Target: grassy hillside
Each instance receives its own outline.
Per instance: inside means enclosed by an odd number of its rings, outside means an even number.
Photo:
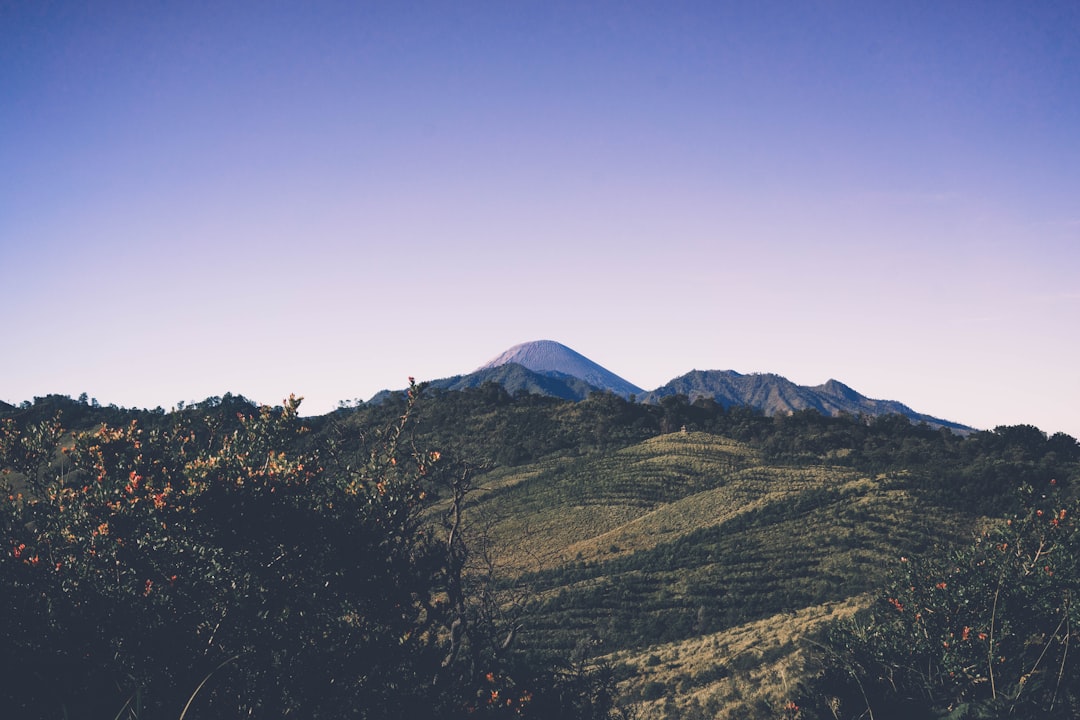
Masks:
[[[473,532],[472,547],[483,548],[485,570],[498,579],[507,616],[515,619],[521,648],[611,666],[623,702],[632,704],[641,717],[778,717],[804,674],[810,640],[827,621],[866,605],[906,556],[928,556],[969,541],[984,518],[1013,512],[1019,486],[1077,478],[1080,445],[1066,435],[1047,436],[1029,425],[959,436],[900,418],[825,417],[810,411],[772,418],[673,396],[658,406],[641,406],[598,394],[581,403],[561,403],[501,393],[490,387],[471,394],[434,396],[418,439],[483,460],[468,515]]]
[[[625,701],[633,702],[641,718],[677,717],[683,720],[727,720],[778,717],[785,704],[798,694],[800,681],[814,665],[809,653],[812,638],[828,623],[851,616],[868,601],[865,596],[856,596],[840,602],[811,606],[794,612],[778,614],[713,633],[695,636],[681,641],[659,644],[644,649],[616,651],[600,658],[613,667],[619,681],[617,687]]]
[[[486,476],[484,486],[487,491],[476,504],[475,513],[496,521],[491,528],[509,566],[519,570],[537,570],[555,567],[572,560],[592,560],[630,553],[653,546],[666,534],[679,535],[673,518],[670,530],[657,516],[683,499],[718,489],[721,479],[756,463],[755,454],[747,446],[703,433],[662,436],[609,453],[576,457],[564,455]]]
[[[967,537],[972,522],[922,501],[906,487],[902,471],[868,476],[850,468],[819,465],[784,466],[767,463],[751,446],[709,433],[676,431],[608,453],[573,457],[555,455],[539,463],[493,472],[483,477],[471,511],[475,528],[483,528],[496,557],[505,586],[527,592],[522,614],[523,638],[532,648],[603,658],[619,666],[625,697],[641,701],[646,718],[674,712],[720,681],[706,695],[729,706],[733,697],[770,698],[768,672],[796,673],[799,646],[792,641],[839,608],[850,609],[854,598],[877,587],[901,556],[919,553]],[[641,659],[689,653],[695,660],[671,677],[658,678],[657,666]]]

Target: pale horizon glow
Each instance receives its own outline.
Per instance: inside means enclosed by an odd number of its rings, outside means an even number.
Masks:
[[[1033,4],[691,3],[257,3],[88,6],[82,3],[8,3],[0,9],[0,264],[5,290],[0,399],[13,404],[52,393],[92,396],[104,404],[165,409],[229,392],[273,405],[295,392],[312,415],[408,382],[468,373],[516,343],[555,339],[648,391],[694,369],[776,373],[804,386],[836,379],[871,398],[898,400],[923,413],[981,428],[1025,423],[1080,438],[1080,331],[1080,5],[1064,1]]]

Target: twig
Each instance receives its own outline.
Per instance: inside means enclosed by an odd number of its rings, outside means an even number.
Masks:
[[[1053,711],[1062,681],[1067,658],[1071,633],[1071,624],[1068,620],[1069,604],[1067,595],[1065,604],[1066,632],[1064,639],[1064,647],[1056,685],[1050,706],[1050,711]]]
[[[993,653],[996,619],[996,611],[1000,592],[1003,582],[1005,566],[1003,565],[999,574],[998,583],[994,595],[990,624],[990,629],[987,653],[988,673],[991,689],[991,695],[992,699],[997,699],[995,678],[993,668]]]
[[[1021,676],[1021,681],[1017,690],[1016,694],[1012,699],[1014,703],[1019,697],[1026,685],[1026,678],[1030,677],[1034,674],[1051,645],[1068,618],[1067,609],[1061,620],[1050,637],[1039,656],[1030,670],[1025,674]]]
[[[206,675],[196,688],[189,698],[177,720],[183,720],[196,696],[213,674],[230,662],[238,658],[240,655],[234,655],[224,661]]]

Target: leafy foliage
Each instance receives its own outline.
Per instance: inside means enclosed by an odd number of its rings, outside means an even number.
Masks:
[[[1019,717],[1072,718],[1080,715],[1080,668],[1072,630],[1080,626],[1080,610],[1077,605],[1080,530],[1076,520],[1080,503],[1065,496],[1055,484],[1044,493],[1026,492],[1027,513],[994,525],[970,546],[949,555],[907,561],[866,616],[836,626],[830,639],[829,665],[814,688],[816,695],[834,708],[845,708],[844,717],[907,718]]]
[[[0,507],[0,589],[9,607],[2,627],[0,701],[9,712],[22,717],[179,717],[192,708],[213,716],[414,718],[474,715],[605,717],[611,702],[593,676],[577,668],[530,664],[485,640],[500,633],[475,606],[483,599],[463,593],[464,546],[432,523],[427,498],[448,477],[440,469],[440,453],[418,450],[405,440],[416,386],[401,416],[364,440],[363,461],[347,470],[301,449],[307,431],[298,417],[299,400],[291,397],[282,408],[241,412],[226,424],[214,413],[175,412],[153,429],[132,423],[68,433],[57,420],[20,427],[9,417],[0,429],[0,461],[12,490]]]

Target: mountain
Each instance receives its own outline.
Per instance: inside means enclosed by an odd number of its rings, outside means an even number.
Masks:
[[[924,422],[933,427],[945,427],[955,431],[971,432],[973,428],[920,413],[897,401],[867,398],[841,382],[832,379],[824,384],[810,387],[798,385],[779,375],[767,373],[743,374],[733,371],[704,371],[694,370],[643,396],[642,402],[655,403],[664,397],[679,394],[688,396],[691,402],[700,398],[709,398],[726,407],[737,406],[751,406],[769,415],[812,409],[829,416],[844,414],[874,416],[896,414],[903,415],[915,422]]]
[[[522,391],[532,394],[544,395],[572,401],[582,400],[599,388],[577,377],[567,374],[553,371],[547,374],[534,371],[517,362],[509,362],[493,367],[484,367],[472,373],[429,382],[430,387],[454,391],[478,387],[488,382],[496,382],[512,395]]]
[[[727,408],[734,406],[751,407],[767,415],[785,414],[811,408],[826,416],[849,415],[877,416],[899,414],[913,421],[964,433],[974,431],[969,426],[919,413],[901,402],[868,398],[833,378],[819,386],[800,386],[777,374],[767,373],[742,374],[731,370],[691,371],[650,392],[643,390],[561,343],[549,340],[540,340],[515,345],[483,365],[472,373],[430,381],[431,387],[447,390],[462,390],[493,382],[503,386],[509,393],[525,392],[575,401],[585,399],[593,391],[610,392],[625,399],[633,397],[644,403],[655,404],[668,395],[685,395],[692,401],[707,397]],[[383,390],[368,402],[376,404],[382,402],[391,392]]]
[[[644,391],[573,350],[557,342],[548,340],[540,340],[515,345],[495,358],[481,366],[476,372],[494,369],[510,363],[515,363],[536,373],[553,378],[577,378],[602,391],[609,391],[626,399],[633,395],[642,395]]]

